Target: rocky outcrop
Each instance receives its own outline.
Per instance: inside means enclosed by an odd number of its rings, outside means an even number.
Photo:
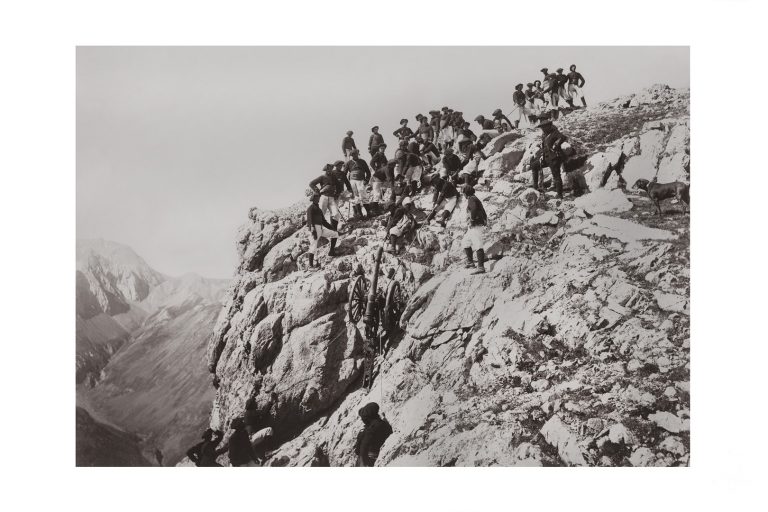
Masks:
[[[486,246],[489,273],[477,276],[464,269],[461,239],[468,223],[462,201],[446,228],[423,227],[404,256],[384,255],[380,288],[394,278],[404,286],[408,298],[397,335],[392,337],[377,364],[377,376],[370,391],[359,387],[363,344],[358,327],[344,322],[349,281],[360,269],[369,276],[376,248],[383,242],[384,229],[379,221],[356,222],[340,241],[340,256],[329,260],[321,249],[322,271],[307,271],[304,260],[309,238],[297,211],[272,215],[258,210],[241,230],[239,271],[208,345],[208,366],[218,384],[210,425],[225,428],[252,396],[275,427],[280,444],[267,463],[271,465],[314,465],[320,452],[331,465],[353,465],[353,445],[361,424],[356,411],[368,401],[377,401],[395,432],[384,445],[376,465],[472,466],[477,465],[688,465],[689,287],[688,218],[678,213],[658,218],[645,194],[621,189],[615,174],[601,187],[604,171],[624,153],[629,158],[623,174],[628,183],[639,176],[688,180],[688,93],[657,86],[632,99],[570,112],[556,124],[589,156],[580,170],[590,190],[583,197],[563,201],[531,189],[529,163],[540,141],[536,130],[494,141],[494,154],[480,165],[486,172],[476,190],[491,221]],[[424,194],[414,201],[422,211],[431,211],[431,198]]]

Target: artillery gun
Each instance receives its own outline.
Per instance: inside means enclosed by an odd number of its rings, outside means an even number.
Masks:
[[[380,266],[384,247],[380,247],[377,251],[374,269],[370,281],[363,275],[358,275],[352,282],[349,290],[348,311],[348,321],[356,324],[362,319],[364,326],[365,354],[363,386],[370,387],[373,380],[373,372],[377,350],[381,356],[385,342],[390,340],[399,327],[399,321],[407,301],[406,296],[399,282],[393,278],[395,269],[391,269],[387,277],[388,283],[385,289],[379,287]]]

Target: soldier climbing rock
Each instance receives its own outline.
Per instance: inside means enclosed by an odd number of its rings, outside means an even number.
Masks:
[[[448,219],[456,207],[458,200],[458,192],[454,184],[447,180],[438,176],[431,178],[431,185],[433,188],[433,210],[427,217],[426,222],[430,222],[434,218],[438,218],[437,222],[440,226],[445,227]]]
[[[313,240],[310,244],[309,255],[309,267],[315,267],[315,258],[319,244],[320,238],[324,237],[330,240],[329,256],[335,256],[335,248],[338,236],[338,232],[332,229],[332,225],[326,221],[318,204],[320,197],[315,190],[309,190],[307,195],[311,195],[311,203],[307,209],[306,220],[307,226],[312,236]]]
[[[361,467],[372,467],[379,455],[382,446],[386,440],[393,432],[392,428],[388,422],[379,416],[379,407],[377,403],[371,402],[362,407],[358,413],[365,426],[362,431],[358,434],[355,446],[355,452],[357,456],[357,461],[356,466]]]
[[[474,188],[470,185],[465,185],[462,190],[467,199],[467,208],[469,223],[469,227],[462,241],[462,246],[465,252],[466,258],[466,268],[472,268],[475,266],[473,258],[473,250],[477,255],[477,269],[471,274],[481,274],[485,273],[484,263],[485,261],[484,242],[485,234],[487,223],[487,216],[481,201],[476,197]]]
[[[423,144],[420,149],[420,154],[423,161],[429,166],[433,166],[437,164],[440,160],[440,155],[439,150],[435,144],[430,140],[426,140]]]
[[[451,147],[447,147],[445,151],[445,155],[442,161],[444,169],[447,175],[450,179],[455,180],[455,179],[462,167],[462,163],[460,158],[456,155]]]
[[[386,228],[392,253],[397,254],[401,251],[403,247],[400,243],[405,235],[417,226],[416,220],[413,214],[415,206],[411,197],[405,197],[402,202],[401,206],[395,208],[392,212],[388,221]]]
[[[371,176],[372,194],[372,200],[382,204],[385,199],[385,192],[387,188],[393,189],[395,185],[394,175],[394,171],[396,164],[396,160],[388,160],[383,165],[376,167]],[[383,154],[383,150],[382,152],[378,154]]]
[[[478,115],[474,120],[481,126],[481,130],[485,131],[486,130],[495,130],[495,126],[493,120],[487,119],[482,115]]]
[[[407,146],[407,150],[405,156],[405,163],[404,167],[405,171],[405,181],[411,188],[412,194],[415,193],[419,190],[423,168],[422,161],[420,155],[419,143],[417,141],[413,141]]]
[[[404,174],[400,174],[395,176],[394,184],[392,188],[391,196],[391,200],[394,205],[398,206],[401,204],[405,197],[407,197],[410,191],[410,187],[405,183]]]

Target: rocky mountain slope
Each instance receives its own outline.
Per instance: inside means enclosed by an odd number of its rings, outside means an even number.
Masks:
[[[88,407],[122,429],[139,435],[142,448],[151,452],[159,450],[170,465],[177,462],[208,421],[213,388],[206,372],[205,356],[207,341],[221,307],[227,281],[203,278],[191,273],[177,278],[167,277],[153,270],[129,248],[110,242],[78,242],[78,280],[83,283],[78,288],[78,313],[84,310],[96,313],[89,317],[77,316],[78,369],[88,376],[78,396],[86,399]]]
[[[76,245],[76,378],[78,383],[88,380],[93,381],[112,355],[128,340],[130,332],[139,326],[148,313],[139,303],[149,296],[149,291],[167,278],[153,269],[129,247],[102,239],[90,240],[78,238]]]
[[[244,411],[245,400],[255,396],[258,406],[268,413],[281,445],[268,460],[269,465],[310,465],[321,450],[333,466],[354,464],[353,442],[362,425],[356,411],[368,401],[376,401],[395,430],[382,449],[377,465],[475,466],[480,465],[598,465],[671,466],[688,464],[690,419],[689,360],[689,219],[680,204],[664,204],[667,215],[659,217],[643,192],[618,189],[615,175],[601,188],[601,173],[624,152],[629,158],[623,175],[630,187],[638,177],[689,181],[689,92],[656,86],[635,95],[563,115],[556,123],[590,157],[582,170],[591,191],[582,197],[561,201],[533,190],[527,164],[541,139],[537,130],[502,135],[492,142],[497,151],[483,163],[484,179],[477,192],[489,216],[491,226],[486,251],[492,259],[489,273],[477,276],[464,269],[461,242],[467,223],[464,200],[460,203],[446,229],[422,228],[405,256],[383,255],[380,287],[386,287],[390,275],[403,285],[409,297],[401,322],[402,331],[391,339],[377,363],[377,376],[370,391],[361,387],[363,343],[360,327],[345,321],[350,278],[360,266],[370,276],[376,250],[386,235],[379,219],[355,223],[339,242],[340,256],[328,259],[321,250],[322,270],[308,270],[306,256],[310,238],[303,226],[304,202],[274,213],[253,209],[237,240],[241,262],[208,346],[208,365],[217,383],[210,424],[220,429]],[[431,198],[424,194],[416,202],[425,212],[431,211]]]

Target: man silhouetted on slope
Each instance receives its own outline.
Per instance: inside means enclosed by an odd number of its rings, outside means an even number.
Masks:
[[[365,426],[362,431],[358,434],[355,446],[355,452],[357,456],[357,461],[356,466],[361,467],[372,467],[379,455],[380,450],[385,441],[392,433],[392,428],[388,422],[379,416],[379,407],[377,403],[371,402],[361,408],[358,413]]]

